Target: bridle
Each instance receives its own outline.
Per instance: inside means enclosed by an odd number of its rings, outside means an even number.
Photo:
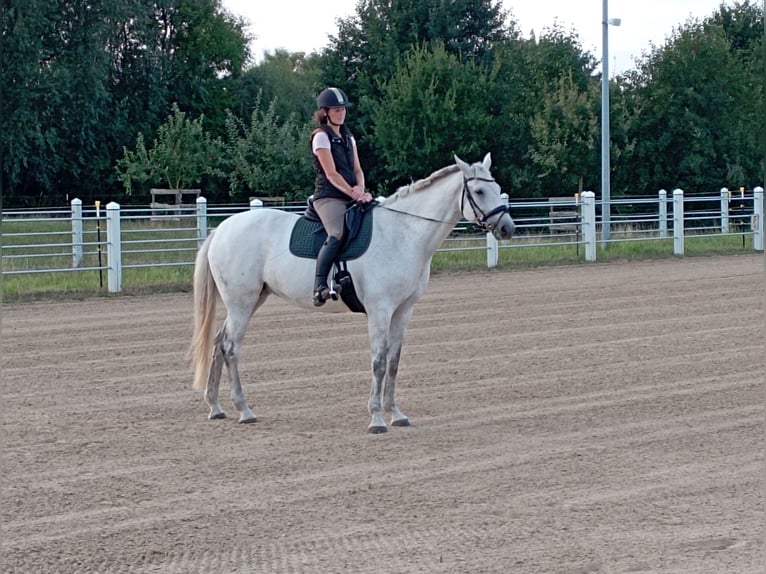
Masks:
[[[488,224],[488,220],[495,215],[500,214],[510,213],[510,205],[506,204],[499,205],[486,214],[483,212],[476,202],[468,185],[469,181],[477,181],[495,183],[494,178],[483,178],[475,175],[471,178],[463,177],[463,189],[461,201],[461,213],[463,213],[466,199],[471,207],[476,218],[476,223],[482,231],[488,232],[492,232],[492,226]]]
[[[463,176],[463,188],[461,198],[461,214],[463,214],[466,198],[473,211],[476,218],[475,224],[483,231],[488,232],[492,232],[492,226],[488,224],[488,219],[498,214],[510,213],[510,205],[506,204],[497,206],[488,213],[485,214],[477,204],[468,185],[469,182],[474,180],[484,182],[495,183],[494,178],[483,178],[475,175],[469,178]],[[394,212],[438,223],[450,223],[450,222],[424,216],[391,208],[382,203],[377,205],[381,208]]]

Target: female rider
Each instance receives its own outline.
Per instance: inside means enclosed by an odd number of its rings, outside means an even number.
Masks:
[[[321,306],[331,297],[336,299],[337,295],[329,290],[327,281],[330,270],[339,250],[344,229],[344,215],[351,202],[367,203],[373,200],[371,194],[365,191],[365,177],[359,161],[355,139],[344,123],[349,102],[345,93],[338,88],[330,87],[322,91],[317,98],[317,110],[313,116],[318,126],[311,134],[311,144],[313,164],[316,172],[313,205],[323,224],[327,237],[317,256],[313,301],[315,306]]]

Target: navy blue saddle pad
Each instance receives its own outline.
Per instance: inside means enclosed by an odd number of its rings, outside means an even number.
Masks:
[[[337,259],[351,260],[359,257],[366,252],[371,240],[372,230],[373,208],[362,209],[351,207],[346,214],[346,230],[343,237],[349,236]],[[321,221],[301,216],[295,224],[292,230],[289,246],[291,254],[299,257],[315,259],[327,236]]]

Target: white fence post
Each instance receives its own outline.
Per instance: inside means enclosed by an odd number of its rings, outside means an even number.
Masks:
[[[497,266],[498,262],[498,249],[499,251],[498,241],[492,233],[488,232],[486,235],[486,239],[487,245],[486,249],[487,255],[487,267],[490,268]]]
[[[724,187],[720,190],[721,227],[721,233],[728,233],[730,228],[729,225],[729,207],[730,193],[728,189]]]
[[[82,202],[79,198],[75,198],[71,202],[72,243],[72,254],[73,256],[72,267],[77,268],[81,266],[83,261],[83,231],[82,208]]]
[[[764,188],[759,186],[754,189],[753,202],[753,213],[751,221],[751,227],[753,234],[753,247],[755,250],[762,251],[764,250]]]
[[[673,225],[674,247],[674,255],[684,255],[684,194],[682,189],[675,189],[673,192]]]
[[[493,233],[489,232],[486,234],[487,248],[487,267],[490,268],[497,266],[499,259],[499,243]],[[507,193],[502,193],[501,196],[506,206],[509,204],[509,197]]]
[[[594,192],[588,191],[584,191],[581,196],[582,198],[582,230],[585,247],[585,259],[588,263],[596,261],[596,223],[595,196]]]
[[[668,234],[667,217],[667,192],[664,188],[659,191],[658,207],[659,205],[659,236],[662,238],[667,238]]]
[[[207,200],[203,197],[198,197],[196,200],[196,210],[198,249],[202,244],[208,235],[207,216]]]
[[[249,201],[250,209],[254,209],[259,208],[263,206],[263,201],[260,200],[260,199],[254,198]]]
[[[121,257],[121,232],[120,205],[115,202],[110,202],[106,207],[107,241],[108,281],[108,291],[113,293],[121,291],[122,270]]]

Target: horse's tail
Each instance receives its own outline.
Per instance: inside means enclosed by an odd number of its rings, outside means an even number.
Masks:
[[[188,355],[194,371],[193,389],[198,390],[204,390],[212,358],[213,337],[212,333],[215,320],[215,313],[218,290],[209,267],[208,254],[210,244],[213,234],[211,233],[203,243],[196,256],[193,283],[194,305],[194,314],[193,333]]]

